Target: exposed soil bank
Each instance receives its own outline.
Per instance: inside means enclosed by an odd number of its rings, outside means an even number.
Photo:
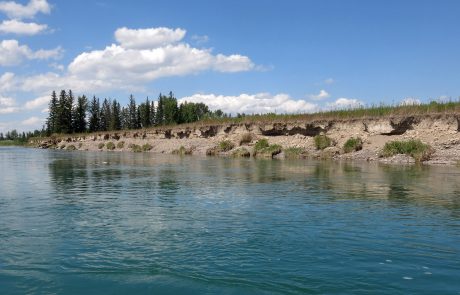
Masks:
[[[343,120],[305,121],[262,123],[226,123],[210,125],[202,125],[198,124],[169,127],[161,127],[144,130],[101,132],[89,134],[61,136],[38,140],[32,142],[36,147],[85,150],[107,150],[107,143],[114,142],[114,151],[133,151],[132,145],[145,146],[144,151],[159,153],[177,153],[180,148],[188,153],[197,154],[204,154],[224,140],[229,140],[234,143],[234,151],[242,145],[252,153],[255,142],[259,139],[266,138],[270,144],[282,145],[283,149],[294,147],[306,150],[304,154],[313,157],[330,157],[338,159],[351,159],[403,163],[410,163],[414,161],[411,157],[399,155],[391,158],[380,158],[379,154],[387,141],[417,139],[431,146],[434,150],[431,159],[425,162],[429,164],[457,164],[460,160],[460,115],[432,115],[360,119]],[[343,148],[344,143],[351,137],[359,137],[364,141],[362,150],[350,153],[344,153]],[[321,151],[316,150],[313,137],[320,134],[325,134],[333,140],[333,146]],[[249,142],[242,140],[247,134],[251,134]],[[222,154],[232,154],[231,150]],[[284,157],[282,153],[276,157]]]

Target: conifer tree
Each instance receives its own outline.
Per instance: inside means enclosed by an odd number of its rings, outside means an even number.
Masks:
[[[93,97],[89,109],[89,116],[90,114],[89,121],[89,131],[92,132],[99,131],[100,125],[100,104],[99,99],[94,96]]]
[[[86,130],[86,114],[88,106],[88,102],[86,97],[84,94],[83,96],[79,96],[77,99],[77,103],[74,109],[73,114],[73,123],[74,121],[73,128],[74,132],[79,133],[85,132]]]
[[[58,118],[58,99],[55,91],[53,91],[51,95],[51,99],[49,105],[49,114],[46,122],[47,130],[47,134],[49,135],[53,133],[58,132],[57,130]]]

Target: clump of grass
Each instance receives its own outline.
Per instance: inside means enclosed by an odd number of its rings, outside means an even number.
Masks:
[[[114,150],[115,148],[115,144],[113,142],[109,142],[106,144],[106,148],[109,150]]]
[[[269,147],[269,144],[267,139],[261,139],[257,141],[254,147],[254,152],[256,152],[265,148]]]
[[[232,150],[234,147],[235,146],[234,143],[229,140],[224,140],[219,143],[219,150],[222,152],[226,152]]]
[[[142,147],[140,145],[134,144],[130,144],[129,146],[133,152],[138,152],[138,153],[143,151]]]
[[[317,150],[323,150],[326,148],[331,146],[332,144],[332,139],[328,137],[325,135],[316,135],[314,138],[314,140],[315,146]]]
[[[182,146],[178,149],[176,149],[172,151],[172,154],[181,155],[181,156],[184,155],[191,155],[192,153],[192,149],[190,148],[186,148],[183,146]]]
[[[380,156],[387,157],[393,156],[399,154],[405,154],[410,156],[414,158],[418,162],[429,160],[433,152],[433,150],[429,145],[425,144],[419,140],[412,139],[407,141],[392,141],[386,143]]]
[[[146,152],[151,150],[153,147],[153,146],[147,143],[142,146],[142,151]]]
[[[278,154],[281,153],[282,149],[283,148],[279,145],[275,144],[271,145],[267,146],[269,147],[262,148],[254,152],[254,155],[258,157],[267,158],[274,158],[272,157]]]
[[[66,146],[66,144],[62,144],[60,147],[60,149],[64,149]]]
[[[306,154],[306,152],[304,149],[297,147],[289,147],[291,148],[284,149],[284,152],[285,158],[290,159],[296,159],[305,158]]]
[[[117,147],[118,149],[122,149],[124,146],[125,142],[123,141],[121,141],[117,143]]]
[[[78,144],[78,148],[81,148],[83,145],[83,143],[81,142],[79,143]]]
[[[73,151],[77,149],[74,145],[69,145],[66,147],[66,151],[67,150]]]
[[[241,145],[248,144],[252,142],[253,136],[251,133],[244,133],[241,137],[239,141],[239,142],[240,147]]]
[[[358,151],[362,149],[363,145],[363,142],[361,138],[360,137],[354,138],[352,137],[346,141],[343,147],[343,149],[345,153],[349,153],[354,151]]]
[[[232,156],[235,157],[250,157],[250,153],[246,148],[242,147],[243,148],[239,148],[232,152]]]
[[[98,145],[98,149],[103,149],[105,145],[104,143],[99,143]]]

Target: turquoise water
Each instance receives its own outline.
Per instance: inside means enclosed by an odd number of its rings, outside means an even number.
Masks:
[[[0,294],[370,294],[460,294],[460,169],[455,167],[382,166],[377,164],[271,160],[233,159],[121,153],[52,151],[16,148],[0,148]]]

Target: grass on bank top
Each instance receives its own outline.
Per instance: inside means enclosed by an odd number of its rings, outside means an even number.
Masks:
[[[262,123],[288,122],[330,120],[344,120],[363,119],[406,116],[412,116],[454,114],[460,114],[460,99],[459,101],[439,102],[434,101],[426,104],[414,105],[387,105],[383,104],[366,107],[359,107],[346,109],[323,111],[313,113],[295,114],[278,114],[274,113],[245,115],[238,117],[206,118],[196,122],[177,125],[167,125],[147,128],[147,130],[154,130],[158,129],[171,128],[176,126],[187,127],[204,126],[216,124],[237,123],[253,123],[257,122]],[[86,136],[90,133],[79,133],[77,134],[54,134],[50,137],[61,138],[80,136]],[[93,132],[93,134],[106,134],[114,132],[135,132],[135,130],[115,130],[111,131],[101,131]],[[0,145],[20,145],[18,144],[10,144],[4,141],[0,141]]]

